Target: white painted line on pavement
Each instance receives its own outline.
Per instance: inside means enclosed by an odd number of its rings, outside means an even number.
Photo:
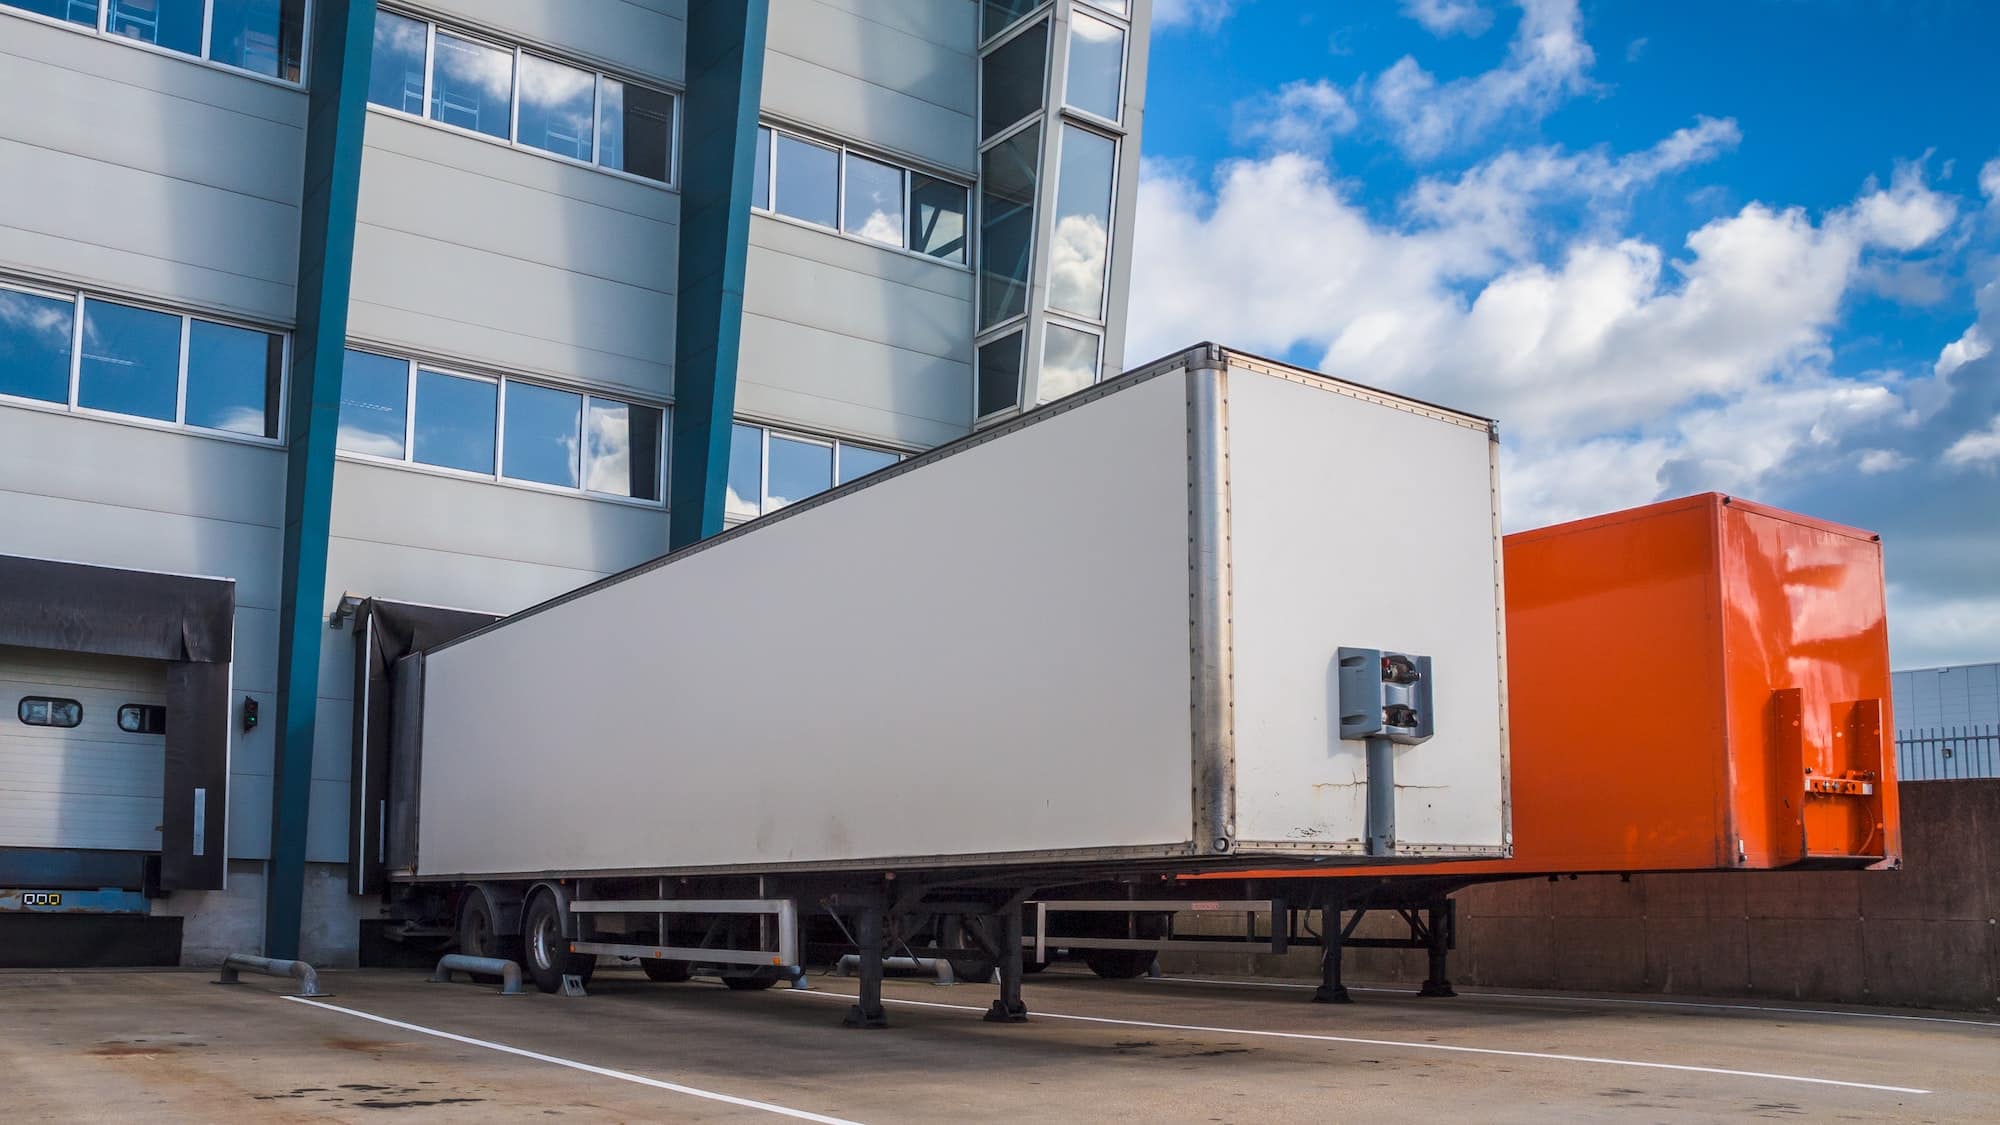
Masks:
[[[1927,1022],[1978,1027],[2000,1028],[2000,1022],[1944,1017],[1826,1009],[1816,1009],[1710,1001],[1595,997],[1552,994],[1515,994],[1479,991],[1460,994],[1462,998],[1511,1000],[1748,1011],[1798,1015],[1815,1015],[1898,1021]],[[1317,985],[1286,982],[1236,980],[1169,976],[1158,978],[1144,978],[1150,983],[1183,983],[1314,991]],[[1414,995],[1413,990],[1348,985],[1349,991],[1391,994]],[[1077,974],[1077,979],[1089,979]]]
[[[421,1026],[327,1003],[285,995],[282,999],[375,1022],[407,1031],[488,1049],[584,1072],[703,1099],[829,1125],[859,1125],[852,1121],[665,1081]]]
[[[1271,1038],[1443,1052],[1534,1059],[1763,1079],[1893,1093],[1928,1095],[1931,1090],[1808,1076],[1660,1062],[1408,1041],[1389,1040],[1310,1033],[1174,1024],[1150,1021],[1055,1013],[1037,1009],[1030,1011],[1030,1018],[1048,1019],[1188,1032]],[[984,1007],[884,998],[884,1004],[983,1013]],[[830,998],[852,1002],[854,995],[834,992],[791,992],[787,995]]]

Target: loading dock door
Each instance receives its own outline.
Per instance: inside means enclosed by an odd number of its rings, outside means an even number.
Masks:
[[[163,662],[0,646],[0,847],[160,852],[165,766],[165,667]]]

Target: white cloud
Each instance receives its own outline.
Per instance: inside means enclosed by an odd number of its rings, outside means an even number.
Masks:
[[[1978,183],[1981,191],[1987,198],[1987,207],[1992,208],[2000,208],[2000,156],[1983,164],[1978,177]]]
[[[1947,448],[1943,456],[1944,463],[1949,466],[1963,469],[1976,468],[1990,470],[2000,466],[2000,415],[1996,415],[1985,428],[1964,435]]]
[[[1995,638],[2000,636],[2000,598],[1975,596],[1942,596],[1911,585],[1892,581],[1887,584],[1888,618],[1892,663],[1895,668],[1924,668],[1960,664],[1994,657]]]
[[[1156,0],[1153,11],[1153,27],[1160,29],[1187,27],[1202,30],[1214,30],[1233,13],[1237,0]]]
[[[1372,87],[1376,106],[1390,124],[1399,147],[1412,156],[1431,157],[1454,147],[1504,120],[1517,116],[1538,118],[1567,97],[1587,89],[1594,53],[1581,34],[1581,19],[1576,0],[1519,0],[1523,15],[1504,62],[1489,72],[1441,83],[1411,57],[1405,56],[1376,79]]]
[[[1865,475],[1876,475],[1898,471],[1913,464],[1913,459],[1907,455],[1898,451],[1886,449],[1866,449],[1859,452],[1856,463],[1858,471]]]
[[[1198,338],[1216,338],[1273,354],[1318,353],[1323,371],[1497,416],[1508,436],[1507,522],[1519,527],[1705,487],[1742,489],[1856,461],[1847,443],[1907,420],[1906,388],[1830,376],[1830,335],[1869,258],[1919,247],[1947,226],[1954,207],[1912,173],[1820,218],[1755,202],[1688,234],[1678,261],[1645,240],[1585,229],[1549,255],[1533,255],[1530,214],[1549,199],[1591,190],[1614,194],[1735,142],[1734,125],[1706,121],[1636,155],[1511,153],[1451,183],[1414,188],[1398,223],[1375,220],[1319,162],[1289,153],[1227,164],[1212,189],[1150,167],[1142,178],[1132,306],[1132,354],[1159,355]]]
[[[1240,103],[1236,108],[1236,132],[1240,142],[1262,145],[1270,150],[1325,155],[1333,136],[1353,131],[1358,122],[1358,115],[1343,92],[1326,79],[1310,82],[1302,80],[1290,82],[1274,93]]]
[[[1403,0],[1403,12],[1434,34],[1441,36],[1460,34],[1476,37],[1489,28],[1492,22],[1492,13],[1475,0]]]

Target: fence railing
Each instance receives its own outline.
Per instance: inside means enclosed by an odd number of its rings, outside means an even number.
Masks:
[[[2000,725],[1985,724],[1904,729],[1898,732],[1897,743],[1898,780],[1915,781],[1972,778],[2000,778]]]

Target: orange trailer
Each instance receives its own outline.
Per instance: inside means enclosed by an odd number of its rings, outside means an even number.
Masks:
[[[1880,536],[1711,492],[1508,536],[1504,545],[1513,856],[1499,860],[1378,864],[1319,873],[1267,870],[1183,879],[1148,897],[1230,899],[1232,908],[1268,900],[1279,929],[1256,943],[1275,950],[1320,939],[1298,931],[1294,911],[1318,906],[1335,950],[1365,909],[1394,909],[1410,921],[1411,939],[1367,939],[1363,943],[1426,947],[1434,954],[1429,992],[1447,992],[1442,955],[1450,943],[1449,892],[1472,883],[1527,876],[1811,867],[1894,867],[1900,863]],[[1119,976],[1140,960],[1128,944],[1125,958],[1095,955],[1092,966]],[[1358,912],[1344,926],[1341,908]]]

